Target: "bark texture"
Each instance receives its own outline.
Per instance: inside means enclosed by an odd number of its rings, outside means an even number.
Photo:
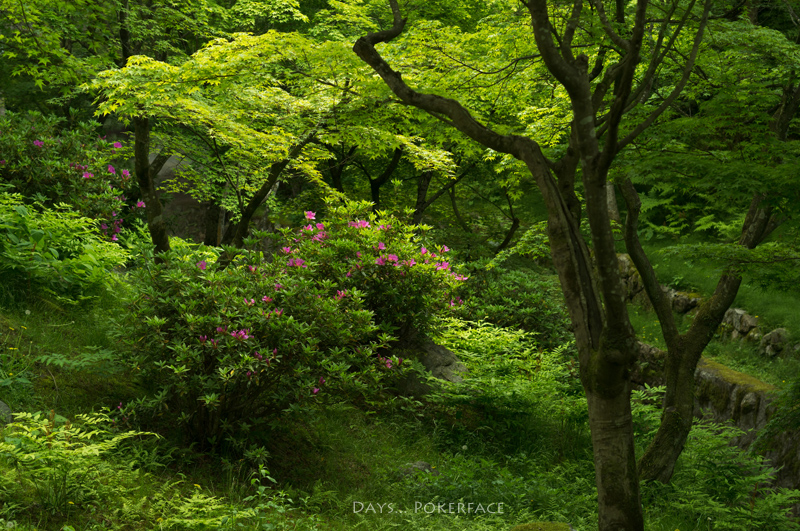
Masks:
[[[135,133],[134,146],[135,172],[141,195],[145,205],[148,227],[157,255],[170,250],[169,239],[163,214],[163,208],[155,189],[155,178],[168,159],[170,155],[163,152],[156,156],[152,163],[149,159],[150,153],[150,122],[148,118],[136,117],[134,121]],[[161,262],[160,258],[156,256],[156,262]]]

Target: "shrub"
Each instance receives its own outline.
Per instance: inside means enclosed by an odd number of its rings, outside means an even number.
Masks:
[[[0,192],[0,276],[3,288],[0,292],[0,302],[10,304],[38,295],[52,298],[61,303],[73,304],[95,299],[116,283],[110,269],[124,264],[127,254],[120,247],[102,238],[96,230],[93,221],[79,215],[63,205],[52,208],[44,208],[41,204],[25,205],[20,195]]]
[[[29,202],[39,201],[50,207],[62,202],[68,203],[83,216],[100,221],[109,237],[113,239],[120,229],[121,221],[120,214],[124,206],[123,190],[133,182],[129,170],[114,168],[113,160],[120,158],[121,143],[112,143],[98,137],[95,131],[96,124],[80,123],[72,130],[59,130],[61,119],[34,113],[23,115],[8,112],[0,117],[0,182],[9,184]]]
[[[553,348],[570,340],[571,336],[569,319],[563,304],[563,298],[558,281],[551,277],[546,277],[529,270],[513,270],[502,267],[496,267],[486,270],[479,262],[462,292],[465,304],[455,312],[462,319],[474,321],[486,320],[499,326],[517,328],[535,334],[537,340],[540,344],[549,348]]]
[[[120,328],[135,353],[134,362],[144,381],[153,386],[153,394],[135,404],[134,411],[148,414],[185,428],[192,439],[216,447],[223,439],[235,445],[252,427],[273,420],[284,410],[294,410],[340,391],[375,392],[388,369],[401,364],[401,360],[384,358],[376,352],[392,338],[385,332],[412,327],[425,331],[436,310],[450,306],[445,290],[456,283],[455,275],[433,257],[426,260],[409,229],[395,221],[355,220],[347,216],[365,207],[361,205],[333,209],[326,223],[316,222],[314,213],[306,213],[311,223],[299,231],[285,230],[278,238],[282,250],[268,262],[257,251],[244,251],[225,267],[207,254],[212,250],[181,247],[163,256],[164,264],[146,266],[135,276],[139,292],[131,305],[130,320]]]

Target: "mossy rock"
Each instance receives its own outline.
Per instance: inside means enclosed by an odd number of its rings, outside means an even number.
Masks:
[[[532,523],[518,525],[512,528],[511,531],[571,531],[572,529],[570,525],[566,523],[548,522],[538,522]]]

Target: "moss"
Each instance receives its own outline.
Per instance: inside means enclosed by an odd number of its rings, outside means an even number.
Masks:
[[[723,380],[741,387],[745,392],[770,393],[777,391],[775,387],[749,375],[731,369],[715,361],[705,358],[701,358],[698,367],[713,373]]]
[[[518,525],[511,529],[511,531],[571,531],[569,524],[552,522],[539,522],[535,523],[531,523]]]

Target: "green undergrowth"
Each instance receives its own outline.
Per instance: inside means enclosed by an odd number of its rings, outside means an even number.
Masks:
[[[136,377],[122,370],[113,321],[104,317],[122,308],[103,308],[78,320],[72,315],[41,312],[6,314],[2,317],[4,367],[21,366],[29,381],[12,380],[2,391],[16,411],[45,412],[21,414],[0,435],[0,520],[22,530],[230,530],[381,530],[398,529],[487,531],[540,522],[568,523],[578,531],[596,529],[596,491],[585,399],[578,380],[575,347],[545,348],[534,334],[481,322],[446,320],[436,341],[456,352],[470,370],[461,384],[445,385],[424,399],[377,396],[356,402],[330,401],[287,417],[274,428],[260,452],[237,456],[198,452],[169,438],[140,432],[126,420],[124,407],[114,406],[140,391],[130,383]],[[751,507],[748,494],[765,479],[756,460],[726,446],[729,434],[706,429],[690,440],[671,487],[645,485],[643,497],[648,528],[656,531],[726,529],[768,528],[776,530],[791,529],[782,509],[793,499],[791,493],[764,491]],[[652,435],[658,411],[640,400],[634,410],[640,452]],[[723,475],[731,487],[723,492],[716,479]]]
[[[797,302],[800,297],[800,289],[796,286],[794,290],[788,291],[782,285],[780,289],[762,288],[750,276],[746,276],[732,305],[733,308],[742,308],[752,315],[758,315],[761,321],[761,327],[765,333],[775,328],[783,327],[800,335],[800,315],[797,311]],[[721,274],[719,267],[698,261],[689,261],[674,255],[657,252],[668,245],[662,243],[651,243],[644,246],[653,263],[660,282],[682,291],[698,292],[705,297],[713,293]]]
[[[711,341],[704,352],[704,356],[714,360],[734,370],[745,373],[778,388],[784,388],[798,377],[800,373],[800,359],[792,356],[780,356],[769,358],[758,354],[758,344],[754,342],[728,340],[717,337]],[[631,305],[629,309],[630,318],[640,340],[662,349],[666,348],[659,324],[654,312],[645,310],[639,306]],[[690,322],[691,316],[676,315],[680,331],[686,331]]]

